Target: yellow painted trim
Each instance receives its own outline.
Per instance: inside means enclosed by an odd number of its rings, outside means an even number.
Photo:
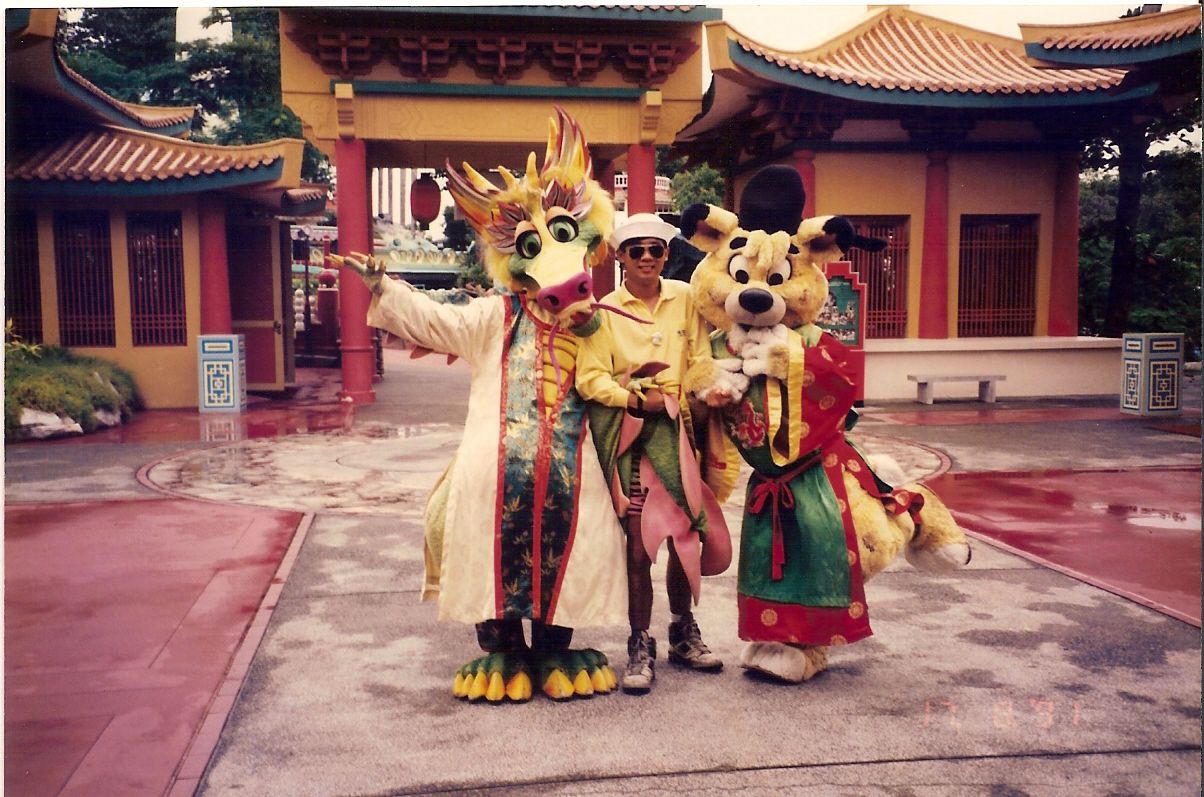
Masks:
[[[336,115],[336,131],[339,138],[350,139],[356,136],[355,119],[355,96],[352,84],[344,82],[335,84],[334,96]]]
[[[722,20],[705,22],[703,26],[705,43],[708,54],[708,61],[712,72],[734,69],[734,65],[730,57],[728,42],[737,33],[730,25]]]
[[[655,142],[658,136],[663,105],[663,97],[661,92],[657,90],[648,90],[641,95],[639,109],[639,122],[638,139],[639,143],[647,145]]]
[[[41,292],[42,332],[43,342],[50,345],[59,345],[61,341],[61,332],[59,320],[56,266],[54,244],[53,209],[41,207],[36,209],[40,288]]]
[[[110,241],[110,253],[112,269],[115,349],[133,348],[128,251],[128,243],[127,212],[125,208],[114,208],[109,211]]]

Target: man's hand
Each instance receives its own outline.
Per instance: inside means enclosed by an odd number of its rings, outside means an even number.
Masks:
[[[643,408],[644,412],[654,413],[663,412],[665,408],[664,394],[658,389],[652,388],[645,393]]]
[[[334,264],[350,269],[359,275],[372,293],[379,296],[382,292],[382,282],[386,277],[385,264],[377,260],[371,255],[356,252],[352,252],[347,257],[331,254],[329,258]]]

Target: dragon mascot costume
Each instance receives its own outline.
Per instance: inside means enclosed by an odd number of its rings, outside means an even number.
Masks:
[[[623,624],[626,620],[627,598],[624,539],[588,428],[586,404],[574,388],[575,357],[582,338],[598,330],[600,305],[593,300],[590,268],[610,257],[605,241],[614,226],[612,201],[593,178],[588,145],[577,123],[557,106],[541,168],[533,151],[521,176],[498,167],[504,186],[496,186],[466,163],[459,170],[447,163],[448,189],[479,237],[486,267],[504,290],[458,305],[438,303],[403,282],[385,278],[383,264],[357,252],[334,261],[359,273],[373,294],[367,322],[434,351],[465,358],[473,370],[465,432],[454,459],[433,492],[426,510],[426,576],[423,599],[438,598],[439,618],[475,624],[482,655],[461,666],[454,676],[453,695],[472,701],[524,701],[531,698],[533,678],[545,694],[557,700],[612,691],[617,681],[603,654],[593,649],[569,650],[574,627]],[[523,620],[530,621],[530,645],[524,637]]]

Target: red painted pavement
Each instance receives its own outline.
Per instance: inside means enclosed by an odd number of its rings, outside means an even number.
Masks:
[[[964,528],[1021,555],[1200,627],[1201,621],[1201,468],[1157,468],[1085,471],[1052,471],[946,474],[926,482],[943,498]]]
[[[214,743],[239,681],[224,680],[241,641],[267,626],[260,604],[275,594],[274,577],[303,516],[298,513],[176,499],[6,506],[5,513],[5,793],[27,795],[162,795],[168,789],[177,770],[203,723]],[[247,666],[254,649],[239,651],[233,665]],[[212,707],[221,721],[205,721]]]

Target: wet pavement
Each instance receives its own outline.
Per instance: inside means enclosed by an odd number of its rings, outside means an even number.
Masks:
[[[783,687],[746,677],[736,665],[735,571],[707,580],[697,613],[708,642],[729,664],[719,676],[684,673],[662,662],[655,691],[644,699],[615,694],[560,706],[539,697],[523,706],[477,707],[450,698],[450,672],[474,651],[471,628],[435,622],[433,605],[419,603],[422,505],[461,435],[469,373],[465,364],[389,350],[376,404],[356,409],[337,403],[337,371],[308,371],[291,402],[257,402],[242,416],[142,412],[132,425],[79,440],[6,446],[6,788],[21,794],[411,794],[474,789],[541,793],[618,794],[654,790],[887,794],[922,787],[925,794],[1200,793],[1200,467],[1199,418],[1199,380],[1188,383],[1189,414],[1170,423],[1121,415],[1108,400],[1004,401],[988,409],[974,402],[869,406],[855,436],[871,453],[890,454],[911,477],[928,479],[978,540],[969,569],[939,578],[897,563],[867,586],[876,636],[833,654],[833,669],[803,686]],[[581,629],[577,639],[622,659],[624,629]],[[654,635],[668,620],[659,573]],[[738,530],[739,494],[723,507]]]

